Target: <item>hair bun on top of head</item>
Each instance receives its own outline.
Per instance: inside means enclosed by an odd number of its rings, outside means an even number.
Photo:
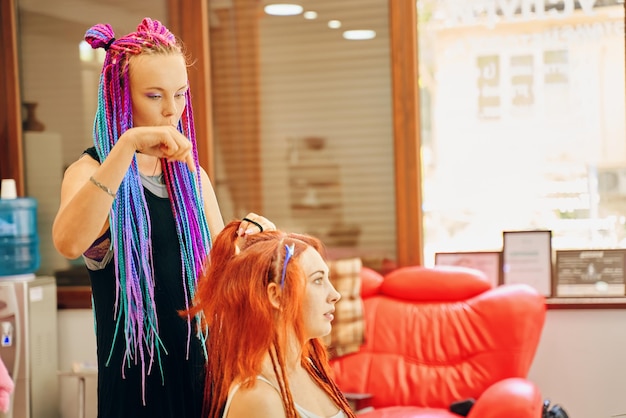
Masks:
[[[134,49],[131,45],[135,46],[140,45],[136,42],[142,40],[153,41],[157,44],[168,45],[174,45],[177,43],[174,35],[159,21],[146,17],[142,21],[137,27],[136,32],[127,35],[122,38],[127,41],[122,41],[123,46]],[[115,40],[115,34],[110,24],[97,24],[88,29],[85,35],[85,40],[91,45],[93,49],[101,48],[108,49]]]
[[[91,45],[92,49],[102,48],[106,49],[115,38],[114,32],[112,28],[109,24],[96,24],[86,31],[84,39]]]
[[[144,33],[150,35],[150,37],[158,38],[166,44],[176,44],[176,39],[174,35],[158,20],[154,20],[146,16],[142,21],[137,27],[137,33]]]

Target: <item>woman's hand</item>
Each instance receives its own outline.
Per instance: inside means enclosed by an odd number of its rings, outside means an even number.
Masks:
[[[132,142],[137,152],[144,154],[166,159],[169,161],[180,161],[185,162],[191,171],[195,173],[195,165],[192,152],[192,145],[189,139],[187,138],[173,126],[150,126],[148,127],[135,127],[128,130],[121,136],[127,138],[125,139]]]
[[[261,232],[268,231],[272,231],[276,230],[275,225],[265,217],[258,215],[254,213],[250,213],[243,218],[237,233],[238,236],[241,237]]]

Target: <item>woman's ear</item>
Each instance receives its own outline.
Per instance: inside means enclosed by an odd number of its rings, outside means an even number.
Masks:
[[[268,298],[272,306],[276,309],[280,309],[281,305],[281,298],[282,292],[277,283],[271,282],[267,287],[267,292]]]

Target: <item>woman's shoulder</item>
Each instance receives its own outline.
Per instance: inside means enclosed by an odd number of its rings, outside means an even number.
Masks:
[[[227,418],[241,418],[253,416],[259,418],[278,418],[285,417],[285,412],[280,394],[274,386],[269,384],[263,380],[257,379],[250,388],[245,385],[240,386],[233,396],[228,413]]]
[[[88,155],[98,162],[100,162],[99,156],[95,147],[95,145],[84,150],[82,155]]]
[[[65,172],[65,176],[75,175],[86,178],[90,175],[98,168],[100,164],[97,158],[97,153],[95,158],[91,153],[85,152],[77,159],[73,162],[66,168]],[[95,153],[95,147],[94,150]]]

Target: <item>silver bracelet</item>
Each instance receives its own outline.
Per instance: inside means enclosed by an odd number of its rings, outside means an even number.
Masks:
[[[116,195],[116,193],[112,192],[109,187],[106,186],[99,182],[92,176],[91,176],[89,180],[95,185],[99,188],[105,192],[110,196],[115,199]]]

